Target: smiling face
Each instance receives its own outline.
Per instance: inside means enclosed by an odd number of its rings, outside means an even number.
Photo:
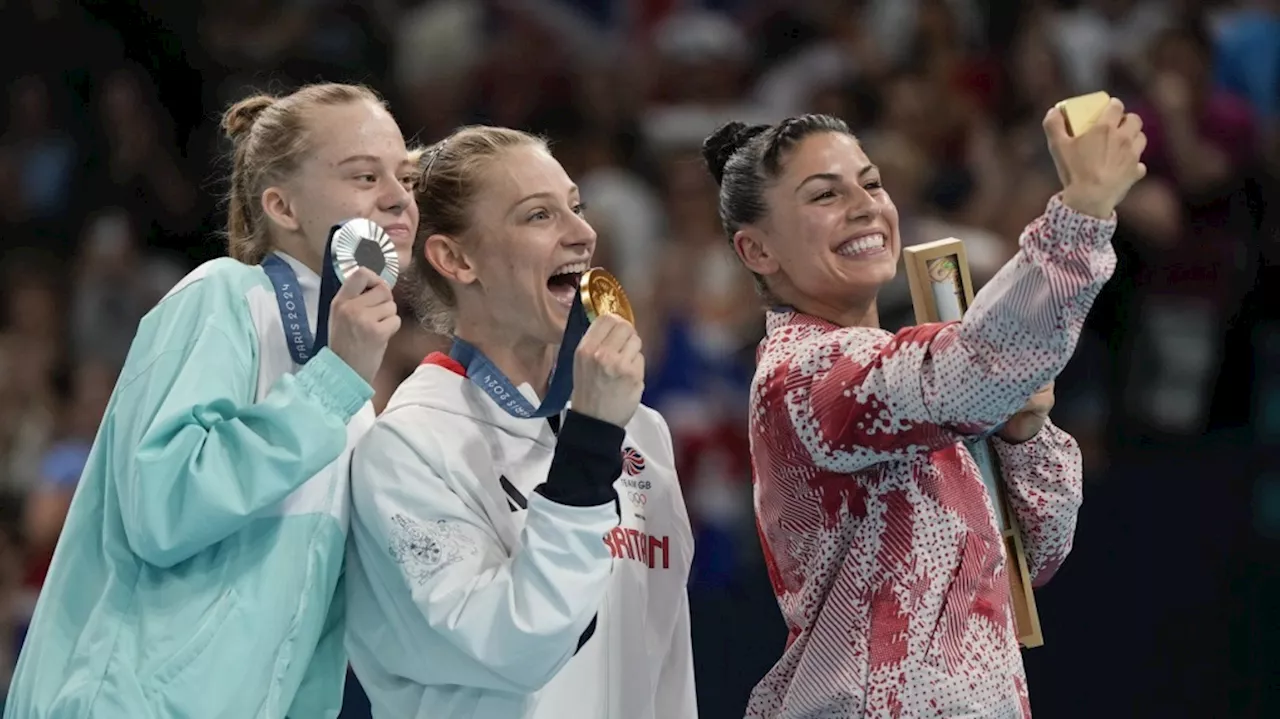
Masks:
[[[871,163],[855,138],[838,132],[818,132],[801,139],[783,158],[780,174],[763,192],[768,213],[759,223],[741,228],[733,237],[735,248],[747,267],[765,278],[770,291],[781,300],[807,312],[834,319],[870,307],[879,288],[893,279],[900,251],[898,211],[881,183],[880,170]]]
[[[471,225],[461,242],[453,244],[459,257],[450,257],[440,240],[428,243],[428,253],[437,245],[435,263],[455,282],[460,324],[490,323],[516,342],[533,341],[548,345],[560,344],[580,276],[589,268],[598,236],[585,219],[578,189],[561,166],[541,145],[527,144],[502,151],[480,172],[478,191],[469,213]]]
[[[292,245],[280,242],[285,251],[307,253],[301,260],[318,263],[327,243],[332,226],[356,217],[370,219],[386,230],[398,254],[401,268],[408,266],[418,222],[418,208],[411,198],[411,186],[415,171],[397,123],[384,108],[373,102],[362,101],[316,108],[307,121],[310,152],[305,155],[296,172],[279,185],[264,192],[264,207],[277,226],[295,239]]]

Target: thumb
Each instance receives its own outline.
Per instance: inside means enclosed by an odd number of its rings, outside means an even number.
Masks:
[[[345,279],[334,299],[335,302],[345,302],[357,297],[381,279],[371,271],[363,267],[358,267]]]
[[[1041,123],[1052,150],[1055,145],[1067,142],[1071,136],[1067,129],[1066,117],[1057,106],[1052,106]]]
[[[1061,184],[1064,188],[1069,185],[1071,180],[1067,166],[1061,155],[1061,148],[1065,146],[1071,141],[1071,137],[1067,130],[1065,116],[1059,108],[1055,106],[1050,108],[1043,121],[1042,126],[1046,136],[1048,148]]]

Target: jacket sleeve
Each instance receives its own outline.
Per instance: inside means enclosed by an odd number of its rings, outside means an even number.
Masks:
[[[362,561],[383,565],[371,570],[409,594],[414,608],[430,630],[476,662],[484,673],[465,675],[478,688],[530,694],[545,685],[576,652],[608,588],[613,562],[603,536],[619,524],[612,484],[620,471],[623,430],[570,412],[561,429],[548,481],[529,494],[526,521],[518,551],[510,554],[472,497],[483,481],[496,481],[497,477],[475,477],[476,468],[492,466],[492,448],[486,442],[443,437],[432,431],[433,417],[420,407],[405,407],[383,416],[357,446],[353,463],[353,506],[361,531],[356,533]]]
[[[767,416],[785,417],[816,465],[824,470],[845,473],[947,446],[964,437],[983,434],[1007,419],[1038,389],[1054,378],[1069,361],[1092,303],[1115,268],[1115,254],[1109,242],[1116,224],[1073,212],[1054,197],[1045,214],[1027,226],[1020,239],[1020,250],[976,296],[962,321],[909,327],[895,334],[872,328],[852,327],[828,329],[797,321],[772,331],[764,342],[754,404]]]
[[[286,715],[286,719],[337,719],[341,713],[346,682],[348,664],[347,653],[344,646],[346,602],[345,573],[338,583],[326,618],[324,628],[298,690]]]
[[[677,619],[667,651],[659,672],[656,690],[654,717],[679,717],[683,719],[697,719],[698,712],[691,635],[690,608],[687,591],[682,591],[676,609]]]
[[[1019,523],[1033,587],[1042,586],[1053,576],[1071,550],[1079,511],[1082,503],[1082,459],[1074,437],[1047,421],[1040,432],[1030,440],[1012,445],[994,436],[991,442],[998,456],[1011,510]]]
[[[236,532],[257,512],[276,503],[335,460],[347,445],[347,422],[373,394],[369,385],[326,347],[296,374],[282,376],[261,401],[253,401],[258,376],[256,338],[244,301],[206,277],[166,298],[143,322],[97,440],[109,443],[124,531],[131,548],[143,561],[165,568],[189,558]]]
[[[657,678],[654,717],[698,718],[695,675],[692,648],[690,606],[688,595],[689,574],[686,570],[675,608],[676,621]],[[677,519],[685,538],[682,543],[689,556],[682,564],[690,567],[696,551],[686,505],[684,501],[682,484],[678,482],[674,490],[680,494],[675,498]],[[659,427],[667,457],[674,464],[674,449],[670,429],[664,417],[656,411],[651,414]]]

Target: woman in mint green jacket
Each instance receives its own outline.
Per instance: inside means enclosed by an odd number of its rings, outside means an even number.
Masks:
[[[337,717],[344,679],[342,562],[349,517],[347,465],[351,446],[373,422],[371,381],[399,320],[389,285],[364,268],[340,283],[323,261],[330,226],[354,217],[367,217],[385,228],[405,261],[418,221],[410,193],[414,168],[400,130],[378,97],[363,87],[321,83],[281,97],[256,96],[230,107],[222,122],[235,147],[228,217],[230,256],[204,264],[179,283],[142,321],[105,415],[74,500],[13,678],[4,719],[252,719]]]

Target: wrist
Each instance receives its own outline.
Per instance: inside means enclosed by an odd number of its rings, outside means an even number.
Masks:
[[[622,447],[625,437],[625,430],[571,409],[566,412],[557,440],[547,481],[534,490],[555,503],[581,507],[602,505],[617,500],[613,484],[622,471]]]
[[[1004,428],[996,433],[996,437],[1006,444],[1013,445],[1018,445],[1029,441],[1034,438],[1034,434],[1030,436],[1017,436]]]
[[[1104,202],[1091,198],[1072,187],[1066,187],[1061,194],[1062,205],[1078,213],[1102,220],[1112,220],[1115,209],[1114,204]]]
[[[1040,412],[1023,410],[1012,417],[996,432],[996,437],[1008,444],[1020,444],[1028,442],[1035,438],[1048,422],[1048,414]]]

